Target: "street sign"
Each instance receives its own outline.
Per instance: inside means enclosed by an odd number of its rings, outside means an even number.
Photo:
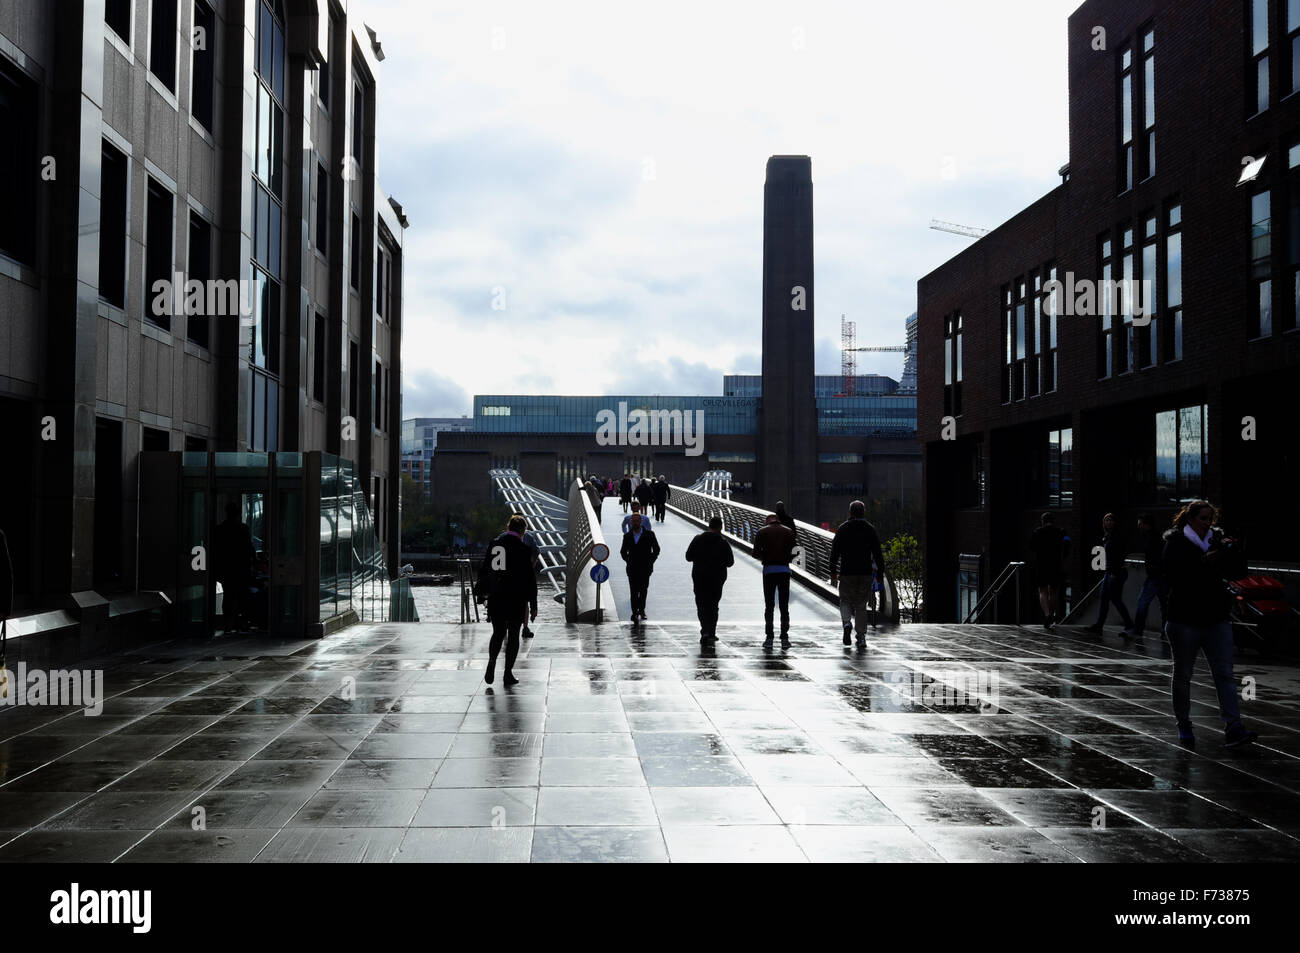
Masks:
[[[609,577],[609,570],[607,566],[599,563],[591,567],[590,574],[591,579],[598,584],[606,582]]]
[[[591,558],[598,563],[602,563],[609,559],[610,553],[609,547],[605,544],[601,543],[592,544],[591,553]]]

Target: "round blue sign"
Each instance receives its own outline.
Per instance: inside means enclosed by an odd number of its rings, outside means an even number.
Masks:
[[[610,573],[608,567],[602,564],[598,564],[591,567],[590,576],[593,581],[599,584],[607,581]]]

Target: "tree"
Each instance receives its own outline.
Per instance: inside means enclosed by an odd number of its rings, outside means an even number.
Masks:
[[[894,581],[901,609],[907,607],[913,620],[917,620],[923,599],[924,567],[923,554],[918,540],[908,532],[892,536],[882,547],[887,567]]]

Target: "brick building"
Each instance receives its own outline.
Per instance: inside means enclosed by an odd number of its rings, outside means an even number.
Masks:
[[[928,618],[958,620],[1010,560],[1027,558],[1027,537],[1046,509],[1075,537],[1070,579],[1076,599],[1096,580],[1088,565],[1104,513],[1115,510],[1125,528],[1144,510],[1166,522],[1181,502],[1203,495],[1221,507],[1223,525],[1245,536],[1252,561],[1296,560],[1294,484],[1300,479],[1300,420],[1294,380],[1300,351],[1300,0],[1088,0],[1069,19],[1069,158],[1058,187],[918,282],[919,362],[918,430],[924,447]],[[1142,313],[1149,299],[1122,294],[1107,305],[1075,294],[1047,295],[1053,278],[1079,290],[1079,282],[1130,279],[1150,293],[1150,324]],[[1036,604],[1028,583],[1022,608]]]

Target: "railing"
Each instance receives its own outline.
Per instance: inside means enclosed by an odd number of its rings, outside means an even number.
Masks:
[[[668,508],[704,525],[715,515],[722,516],[724,534],[752,554],[754,536],[765,524],[770,511],[736,502],[690,488],[672,486]],[[830,585],[830,556],[833,534],[816,526],[795,520],[796,542],[796,557],[790,564],[795,577],[828,600],[838,603],[838,591]],[[889,624],[898,624],[900,620],[900,606],[895,585],[886,567],[879,609],[881,617]]]
[[[460,593],[461,623],[478,622],[479,618],[478,605],[473,592],[475,580],[472,561],[468,559],[457,559],[456,563]]]
[[[1013,561],[1008,564],[995,580],[992,585],[977,602],[965,619],[962,624],[968,624],[978,620],[979,615],[987,608],[989,604],[997,602],[1003,589],[1010,581],[1015,580],[1015,589],[1016,625],[1020,625],[1020,608],[1021,604],[1019,575],[1026,563]]]
[[[539,570],[550,582],[557,598],[564,594],[566,586],[566,534],[568,523],[568,505],[560,498],[523,483],[517,470],[509,469],[493,469],[489,472],[497,490],[508,505],[527,519],[528,525],[538,544],[541,564]]]
[[[566,622],[601,621],[596,606],[596,584],[590,578],[586,570],[592,564],[591,551],[594,544],[605,544],[603,534],[590,499],[579,481],[575,480],[569,493],[565,559],[567,568],[564,602]]]

